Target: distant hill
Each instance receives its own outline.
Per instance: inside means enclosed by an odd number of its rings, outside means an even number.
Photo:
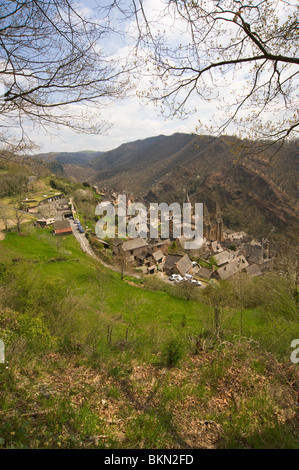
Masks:
[[[37,157],[42,159],[48,162],[57,162],[63,164],[84,165],[91,160],[100,156],[102,152],[96,151],[82,151],[78,152],[65,152],[45,153],[37,155]]]
[[[275,146],[265,153],[259,153],[257,143],[241,141],[233,137],[213,137],[177,133],[171,136],[162,135],[124,144],[114,150],[95,155],[87,161],[82,169],[68,165],[64,167],[67,175],[86,180],[103,188],[132,192],[137,196],[149,201],[181,202],[186,201],[187,193],[193,203],[211,200],[218,200],[222,210],[225,224],[231,228],[248,230],[257,235],[261,235],[276,227],[283,229],[294,226],[297,222],[298,210],[298,185],[299,141],[293,141],[286,144],[271,161],[270,157],[276,150]],[[245,143],[249,150],[244,149]]]

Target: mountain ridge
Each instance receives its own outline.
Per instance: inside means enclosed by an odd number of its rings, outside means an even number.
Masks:
[[[130,192],[149,202],[185,202],[188,194],[192,202],[203,202],[207,200],[218,200],[226,224],[237,229],[251,228],[255,225],[254,231],[260,235],[276,226],[284,229],[289,225],[296,226],[298,210],[298,183],[299,141],[289,141],[273,159],[273,155],[277,150],[275,145],[261,153],[257,142],[242,141],[235,137],[226,136],[218,137],[179,133],[170,136],[160,135],[123,144],[115,149],[101,153],[88,160],[81,168],[70,165],[63,166],[66,174],[106,189],[122,192]]]
[[[103,152],[86,150],[85,151],[71,152],[51,152],[43,153],[36,155],[36,157],[47,162],[55,162],[63,164],[71,164],[84,165],[90,160],[101,154]]]

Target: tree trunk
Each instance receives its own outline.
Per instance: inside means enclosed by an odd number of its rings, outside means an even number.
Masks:
[[[220,330],[220,311],[219,307],[215,307],[214,310],[214,314],[215,330],[217,337],[218,338],[219,338]]]

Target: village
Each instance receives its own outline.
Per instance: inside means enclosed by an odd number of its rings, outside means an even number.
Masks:
[[[113,263],[124,269],[131,269],[146,275],[155,275],[166,282],[174,284],[187,282],[195,286],[204,287],[210,282],[229,279],[240,272],[252,276],[260,276],[266,271],[271,270],[273,266],[274,254],[270,252],[269,240],[265,236],[261,241],[253,239],[246,233],[242,231],[235,231],[224,228],[220,209],[218,203],[210,204],[210,209],[204,203],[203,222],[204,243],[197,249],[185,249],[186,236],[175,237],[173,231],[174,216],[170,215],[169,220],[169,238],[158,237],[152,238],[112,238],[98,239],[97,242],[102,245],[103,251],[110,250],[113,254]],[[42,203],[47,203],[51,205],[51,217],[37,219],[36,224],[40,227],[53,226],[53,235],[58,236],[74,234],[84,250],[91,254],[92,250],[88,241],[90,235],[94,236],[93,229],[81,223],[76,213],[75,207],[71,198],[67,198],[62,194],[56,194],[50,198],[45,197]],[[100,190],[96,187],[92,188],[103,198],[114,206],[116,214],[124,200],[119,200],[115,192]],[[126,194],[126,209],[136,201],[132,194]],[[133,216],[127,216],[127,225]]]
[[[139,238],[124,241],[116,238],[112,242],[113,253],[119,259],[124,258],[128,264],[141,268],[144,274],[156,274],[161,278],[177,283],[186,281],[196,285],[201,285],[212,280],[223,280],[228,279],[238,273],[246,273],[252,276],[260,276],[264,272],[271,269],[273,265],[273,258],[270,253],[269,242],[265,236],[261,242],[253,239],[246,233],[241,231],[236,232],[228,229],[224,230],[221,213],[217,202],[212,213],[204,204],[204,243],[199,249],[185,249],[187,238],[183,235],[175,238],[173,234],[173,220],[170,215],[170,235],[168,239],[154,238],[143,239]],[[132,195],[127,196],[128,206],[132,203]],[[117,206],[117,198],[113,202]],[[191,223],[191,228],[195,227]]]

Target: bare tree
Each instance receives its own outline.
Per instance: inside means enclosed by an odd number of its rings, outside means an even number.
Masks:
[[[12,156],[8,151],[22,151],[31,139],[26,134],[24,123],[30,122],[41,125],[47,129],[51,126],[68,126],[77,131],[98,133],[106,129],[107,125],[100,116],[99,103],[104,106],[111,99],[122,95],[126,89],[127,79],[123,78],[124,67],[119,67],[115,58],[110,60],[104,54],[101,43],[109,34],[109,26],[101,15],[97,16],[80,10],[80,4],[70,0],[19,0],[14,2],[6,0],[0,3],[0,75],[2,96],[0,96],[0,126],[4,130],[0,136],[0,148],[4,149],[0,156],[9,160]],[[84,113],[80,104],[95,105],[94,109]]]
[[[8,229],[10,216],[9,216],[7,208],[3,207],[0,206],[0,219],[1,221],[2,219],[6,234],[8,231]]]
[[[274,267],[276,272],[281,276],[287,280],[290,291],[291,296],[294,300],[298,314],[299,312],[299,238],[297,234],[295,234],[292,239],[285,239],[280,236],[277,242],[277,256],[275,259]]]
[[[127,260],[125,256],[126,255],[120,254],[117,256],[115,256],[115,260],[116,260],[120,270],[121,280],[123,280],[125,275],[125,271],[127,266]]]
[[[14,210],[14,216],[12,220],[15,224],[16,224],[18,233],[22,232],[21,231],[21,226],[22,222],[24,219],[26,214],[20,210],[16,208]]]
[[[144,96],[158,103],[162,102],[169,111],[170,116],[188,113],[194,104],[194,96],[215,103],[223,111],[221,119],[207,128],[199,122],[198,131],[206,130],[218,134],[238,128],[240,138],[245,135],[256,139],[272,139],[265,145],[270,145],[274,142],[284,143],[285,139],[296,134],[299,130],[298,96],[297,92],[299,68],[298,18],[299,14],[298,2],[294,0],[209,0],[186,1],[182,0],[169,0],[161,3],[161,9],[155,11],[151,3],[146,0],[132,0],[129,7],[125,8],[128,3],[120,0],[112,3],[128,17],[135,18],[137,35],[137,48],[146,64],[142,68],[152,76],[152,88],[143,92]]]

